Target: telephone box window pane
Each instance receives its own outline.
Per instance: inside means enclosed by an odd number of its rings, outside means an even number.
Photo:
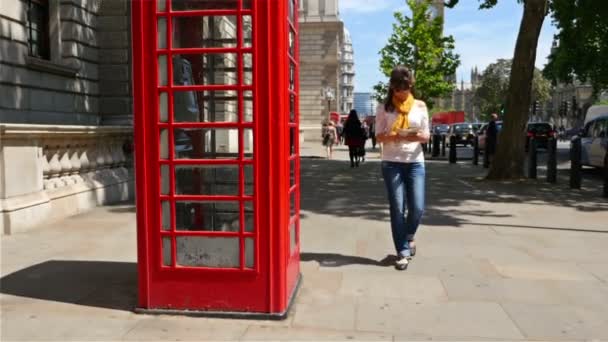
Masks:
[[[289,32],[289,54],[292,56],[294,56],[295,50],[295,35],[293,31],[291,29]]]
[[[250,196],[252,196],[254,191],[254,178],[253,165],[244,165],[243,169],[244,171],[244,176],[245,184],[244,189],[245,195]]]
[[[251,47],[252,45],[252,17],[249,15],[243,15],[242,19],[243,37],[243,47]]]
[[[235,53],[214,53],[210,54],[196,54],[176,55],[173,59],[173,81],[175,85],[233,85],[237,84],[237,75],[236,68],[237,58]]]
[[[196,166],[181,165],[176,166],[175,177],[176,194],[181,195],[223,195],[238,196],[238,175],[239,169],[238,165],[214,166],[215,165],[203,166]]]
[[[254,211],[253,202],[249,201],[245,201],[244,204],[245,216],[244,220],[245,224],[244,231],[247,232],[253,232],[254,230]]]
[[[168,159],[169,157],[168,134],[168,130],[166,129],[161,129],[160,136],[160,158],[163,159]]]
[[[227,9],[238,9],[238,0],[172,0],[171,2],[172,10],[175,11],[200,10]]]
[[[230,129],[187,128],[183,129],[174,129],[175,153],[175,158],[180,159],[237,159],[239,150],[238,129]]]
[[[290,217],[295,215],[296,211],[296,192],[294,191],[290,193]]]
[[[294,252],[297,245],[297,234],[296,225],[295,221],[289,226],[290,232],[290,254]]]
[[[246,122],[252,122],[253,120],[253,92],[251,91],[246,91],[244,92],[243,113],[243,121]]]
[[[253,130],[251,129],[244,129],[243,132],[244,138],[243,136],[244,146],[244,158],[247,159],[251,159],[253,158],[254,150],[254,141]]]
[[[166,10],[166,0],[157,0],[157,12],[165,12]]]
[[[288,4],[289,19],[293,24],[294,22],[294,5],[293,0],[287,0]]]
[[[163,91],[160,95],[159,100],[159,113],[160,121],[163,122],[167,122],[168,120],[168,94],[164,92]]]
[[[170,205],[170,201],[161,201],[161,218],[162,224],[161,229],[164,231],[169,231],[171,227]]]
[[[169,237],[163,237],[162,240],[162,244],[163,264],[165,266],[170,266],[172,265],[171,258],[172,251],[171,250],[171,238]]]
[[[198,16],[194,17],[173,17],[174,27],[172,45],[173,48],[230,48],[237,47],[237,36],[236,32],[237,22],[236,16]]]
[[[290,128],[289,131],[289,155],[295,155],[296,153],[295,142],[296,136],[295,132],[295,128]]]
[[[170,177],[169,166],[167,165],[161,165],[161,194],[164,195],[168,195],[169,193],[170,185]]]
[[[293,91],[294,89],[295,91],[295,64],[294,64],[290,62],[289,71],[289,89]]]
[[[178,201],[175,203],[176,219],[176,230],[183,231],[211,231],[234,232],[239,232],[240,228],[239,215],[239,206],[238,202],[205,202],[183,201]]]
[[[290,95],[290,121],[291,123],[295,123],[295,95],[291,94]]]
[[[166,49],[167,47],[167,29],[166,18],[162,17],[158,19],[157,24],[157,36],[158,40],[157,41],[158,49]]]
[[[158,57],[158,81],[160,86],[166,86],[168,77],[167,76],[167,57],[163,55]]]
[[[246,9],[252,9],[252,1],[250,0],[243,0],[243,8]]]
[[[251,85],[253,81],[253,67],[252,54],[246,53],[244,54],[243,55],[243,68],[244,72],[243,79],[243,84],[247,85]]]
[[[294,160],[290,160],[290,187],[293,187],[295,184],[296,179],[295,177],[295,173],[296,161]]]
[[[206,267],[231,268],[239,267],[239,237],[213,237],[191,236],[178,236],[176,241],[177,251],[177,264],[181,266]]]
[[[253,238],[245,238],[245,259],[246,263],[245,267],[250,269],[254,267],[254,257],[255,253],[254,251],[255,247],[254,240]]]
[[[173,109],[175,122],[238,122],[237,108],[238,104],[237,91],[176,91],[174,94]]]

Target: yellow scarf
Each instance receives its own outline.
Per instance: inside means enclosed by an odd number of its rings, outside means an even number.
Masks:
[[[399,115],[396,120],[392,126],[390,135],[397,135],[399,130],[409,128],[408,115],[413,106],[415,100],[412,94],[410,93],[405,101],[401,101],[397,99],[394,95],[392,99],[392,103],[394,106],[396,111]]]

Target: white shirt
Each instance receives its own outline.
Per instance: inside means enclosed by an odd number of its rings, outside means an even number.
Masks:
[[[424,162],[424,152],[420,142],[391,142],[383,143],[382,154],[382,160],[387,161],[407,163]],[[426,105],[423,101],[416,100],[408,116],[408,122],[410,128],[416,127],[420,128],[422,132],[429,134],[429,126],[428,111]],[[377,107],[376,114],[376,135],[388,134],[390,131],[399,114],[394,111],[390,112],[386,112],[383,103]]]

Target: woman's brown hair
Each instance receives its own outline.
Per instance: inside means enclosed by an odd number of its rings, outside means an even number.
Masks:
[[[402,65],[396,65],[391,72],[388,88],[388,93],[384,103],[385,111],[390,112],[395,110],[392,100],[393,95],[395,89],[400,89],[413,91],[413,86],[415,81],[414,76],[410,70],[406,67]]]

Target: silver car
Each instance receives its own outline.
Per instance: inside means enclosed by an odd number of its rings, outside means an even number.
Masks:
[[[608,114],[604,114],[594,118],[585,125],[580,135],[582,150],[581,160],[582,164],[606,169],[608,161],[606,152],[608,148]]]

